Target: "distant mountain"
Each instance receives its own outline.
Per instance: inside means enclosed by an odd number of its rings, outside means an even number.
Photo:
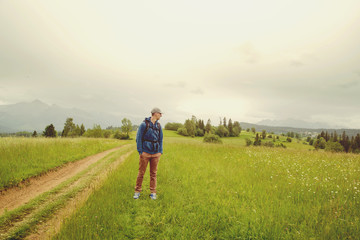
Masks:
[[[274,120],[266,119],[267,120],[263,120],[257,123],[258,125],[273,126],[289,127],[298,128],[317,129],[323,128],[327,129],[332,127],[330,125],[326,123],[316,122],[309,122],[301,120],[291,119],[278,120]]]
[[[96,111],[92,112],[88,112],[75,108],[63,108],[56,105],[49,105],[39,100],[36,100],[31,102],[24,102],[7,105],[0,105],[0,133],[7,133],[21,131],[43,131],[47,125],[52,124],[54,125],[57,131],[62,131],[66,118],[71,117],[73,118],[75,124],[84,124],[86,128],[93,127],[94,124],[100,124],[104,129],[108,126],[121,126],[121,118],[109,114]]]

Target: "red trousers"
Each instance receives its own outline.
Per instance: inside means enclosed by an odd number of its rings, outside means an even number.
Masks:
[[[156,176],[157,172],[157,168],[161,153],[154,154],[150,154],[145,152],[143,152],[139,159],[139,170],[136,183],[135,192],[141,192],[142,190],[142,186],[143,178],[148,164],[150,161],[150,189],[151,193],[156,193],[156,188],[157,180]]]

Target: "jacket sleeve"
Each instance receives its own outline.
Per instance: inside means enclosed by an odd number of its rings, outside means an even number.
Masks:
[[[138,154],[142,154],[143,151],[142,146],[142,136],[146,126],[145,127],[145,123],[142,122],[139,127],[138,131],[137,132],[136,140],[137,146],[137,151],[140,153]]]
[[[161,126],[160,129],[160,133],[159,146],[160,144],[159,151],[162,155],[163,153],[163,132]]]

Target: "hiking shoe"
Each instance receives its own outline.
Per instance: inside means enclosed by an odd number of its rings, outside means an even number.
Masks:
[[[152,193],[151,192],[150,197],[152,200],[156,200],[156,193]]]
[[[140,196],[140,192],[135,192],[135,193],[133,197],[134,199],[138,199]]]

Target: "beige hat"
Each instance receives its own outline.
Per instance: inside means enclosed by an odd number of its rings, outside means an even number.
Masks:
[[[162,111],[158,108],[156,107],[152,109],[151,111],[152,115],[154,113],[161,113],[162,115]]]

